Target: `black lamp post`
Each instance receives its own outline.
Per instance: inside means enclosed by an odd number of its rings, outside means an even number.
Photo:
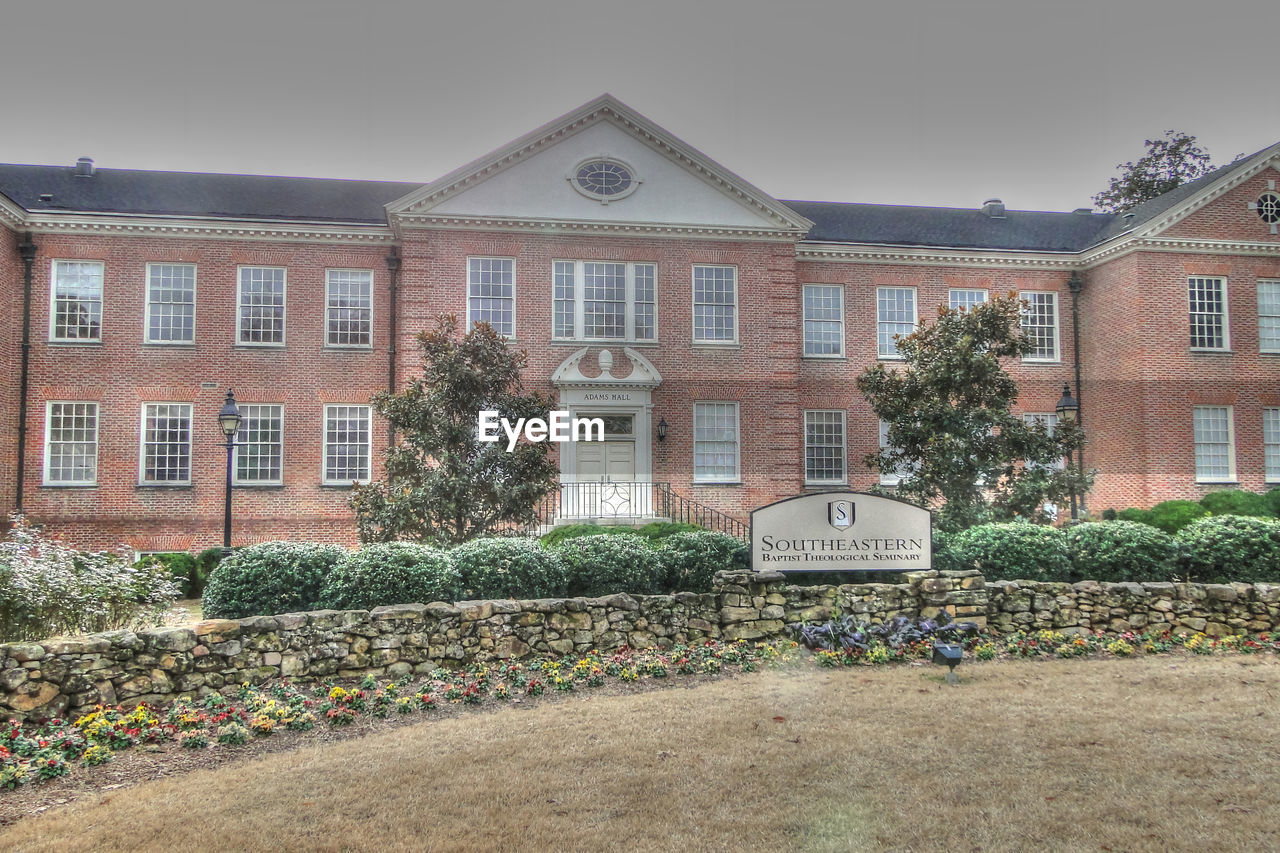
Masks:
[[[1057,402],[1056,413],[1061,423],[1075,424],[1078,420],[1079,410],[1079,402],[1072,397],[1069,384],[1064,383],[1063,397]],[[1078,522],[1078,505],[1076,491],[1073,477],[1070,499],[1071,522]],[[1068,467],[1072,465],[1070,452],[1068,451],[1066,460]],[[1079,474],[1079,471],[1072,471],[1073,475]]]
[[[668,431],[668,425],[664,418],[660,420],[657,426],[657,437],[660,442],[665,441]]]
[[[242,418],[231,390],[229,389],[224,403],[218,415],[218,423],[226,439],[227,462],[225,492],[223,556],[229,556],[231,552],[231,514],[233,450],[235,446],[234,439],[239,428]]]

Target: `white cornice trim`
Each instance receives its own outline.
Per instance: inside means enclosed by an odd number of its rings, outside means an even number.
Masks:
[[[764,241],[795,243],[799,235],[791,230],[700,225],[693,223],[612,222],[593,220],[569,220],[501,217],[449,216],[424,214],[395,216],[392,223],[397,233],[415,230],[474,230],[588,235],[595,234],[614,236],[659,236],[702,239],[746,239]]]
[[[268,241],[376,244],[387,244],[395,240],[392,230],[385,225],[325,224],[281,221],[257,221],[194,217],[186,218],[69,214],[48,214],[40,212],[28,213],[23,226],[34,233],[121,236],[151,236]]]
[[[1134,237],[1100,251],[1085,253],[1078,264],[1082,268],[1092,268],[1127,255],[1143,251],[1172,253],[1234,255],[1239,256],[1270,257],[1280,256],[1280,243],[1267,243],[1252,241],[1226,241],[1188,238]]]
[[[1079,266],[1079,254],[1071,252],[994,252],[990,250],[974,249],[919,247],[870,244],[849,244],[800,242],[797,246],[797,261],[822,262],[972,267],[1022,267],[1052,270],[1071,270]]]
[[[1254,155],[1257,159],[1253,165],[1237,170],[1227,177],[1213,182],[1181,204],[1173,207],[1139,227],[1135,232],[1136,237],[1155,236],[1215,200],[1266,169],[1275,166],[1280,159],[1280,142]]]
[[[569,113],[542,126],[512,142],[386,205],[390,220],[405,214],[424,213],[447,199],[504,170],[525,157],[602,121],[610,121],[735,200],[776,223],[779,229],[802,235],[814,227],[812,222],[697,150],[685,144],[660,127],[632,110],[606,93]]]
[[[7,225],[16,230],[25,226],[26,222],[26,211],[12,202],[5,196],[0,193],[0,223]]]

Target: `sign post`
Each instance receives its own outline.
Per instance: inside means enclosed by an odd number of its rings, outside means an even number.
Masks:
[[[832,491],[792,497],[757,508],[751,514],[752,567],[756,570],[795,571],[914,571],[932,569],[931,531],[933,520],[929,511],[898,499],[850,491]]]

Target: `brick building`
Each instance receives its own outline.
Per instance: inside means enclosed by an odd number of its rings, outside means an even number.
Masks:
[[[1065,381],[1078,390],[1087,433],[1085,465],[1098,471],[1088,507],[1144,505],[1233,485],[1258,491],[1280,480],[1280,144],[1119,215],[1010,211],[994,199],[973,210],[776,200],[606,95],[427,185],[99,169],[86,159],[71,167],[0,165],[0,349],[9,368],[0,413],[0,492],[4,503],[87,545],[126,541],[139,551],[200,548],[220,541],[225,455],[215,417],[229,386],[246,414],[236,466],[235,541],[287,538],[353,541],[354,527],[346,502],[352,481],[376,476],[387,432],[370,414],[369,397],[419,369],[414,336],[442,312],[489,322],[530,354],[526,386],[551,391],[575,414],[606,417],[609,441],[563,446],[562,482],[669,483],[672,493],[743,519],[753,506],[809,489],[874,484],[861,459],[881,441],[880,425],[853,383],[866,364],[895,357],[891,339],[942,305],[970,305],[992,293],[1020,292],[1038,350],[1015,366],[1024,414],[1051,416]],[[638,515],[654,514],[652,490],[631,485],[612,492]],[[576,489],[561,510],[604,514],[603,493]]]

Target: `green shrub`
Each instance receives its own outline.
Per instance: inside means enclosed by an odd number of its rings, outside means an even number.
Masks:
[[[1199,503],[1186,500],[1169,500],[1157,504],[1151,508],[1149,524],[1162,530],[1171,535],[1175,534],[1193,521],[1209,514],[1208,510]]]
[[[955,534],[948,544],[958,563],[965,569],[977,568],[989,579],[1044,581],[1065,581],[1071,579],[1071,562],[1062,530],[1051,527],[1021,522],[978,525]]]
[[[1145,524],[1149,526],[1155,526],[1152,516],[1151,510],[1132,508],[1126,508],[1114,513],[1115,520],[1119,520]]]
[[[1267,492],[1263,497],[1266,504],[1272,515],[1280,518],[1280,487],[1276,487]]]
[[[657,542],[679,533],[704,531],[701,527],[694,524],[682,522],[650,522],[633,531],[638,535],[652,542]]]
[[[163,566],[178,587],[181,597],[194,598],[200,596],[200,586],[196,571],[197,563],[195,556],[185,552],[173,552],[146,555],[133,564],[134,568],[141,568],[145,565]]]
[[[712,531],[699,530],[672,533],[658,547],[658,555],[666,570],[667,587],[678,591],[709,592],[714,572],[725,570],[741,570],[747,568],[749,557],[749,547],[738,539],[727,534]]]
[[[935,529],[932,535],[932,569],[942,571],[949,571],[962,570],[968,568],[959,561],[954,549],[954,539],[957,534]]]
[[[1134,522],[1118,521],[1079,524],[1065,530],[1067,549],[1073,566],[1075,578],[1112,582],[1131,581],[1168,581],[1176,568],[1177,544],[1171,536],[1154,527]]]
[[[193,595],[202,595],[211,575],[224,558],[223,550],[220,546],[205,549],[196,556],[196,582]]]
[[[622,534],[603,536],[584,536],[563,542],[557,550],[568,574],[568,591],[571,596],[599,596],[617,593],[651,594],[663,591],[666,579],[665,569],[655,550],[649,547],[644,539],[630,532]]]
[[[1280,581],[1280,520],[1228,515],[1203,518],[1188,524],[1176,537],[1182,548],[1181,567],[1192,580],[1204,582],[1227,582],[1272,583]]]
[[[1118,516],[1117,512],[1114,508],[1110,508],[1103,510],[1101,517],[1103,521],[1112,521],[1117,520]]]
[[[292,542],[268,542],[240,549],[219,564],[210,576],[204,592],[203,611],[207,618],[240,618],[257,615],[268,615],[314,609],[319,605],[321,587],[326,576],[346,555],[338,546]]]
[[[476,598],[516,599],[549,598],[563,595],[567,587],[566,571],[557,553],[544,548],[535,540],[516,538],[482,538],[459,545],[449,553],[469,596]]]
[[[634,535],[636,531],[632,528],[620,526],[606,526],[593,523],[577,523],[557,526],[540,538],[542,543],[546,547],[554,547],[566,541],[589,536],[628,534]]]
[[[452,602],[461,598],[462,586],[461,579],[447,552],[427,545],[405,542],[387,542],[368,545],[348,554],[324,578],[319,599],[323,607],[338,609],[364,609],[399,604],[424,604],[436,601]]]
[[[1220,490],[1203,495],[1199,503],[1212,515],[1229,515],[1259,517],[1276,517],[1265,495],[1241,490]]]

